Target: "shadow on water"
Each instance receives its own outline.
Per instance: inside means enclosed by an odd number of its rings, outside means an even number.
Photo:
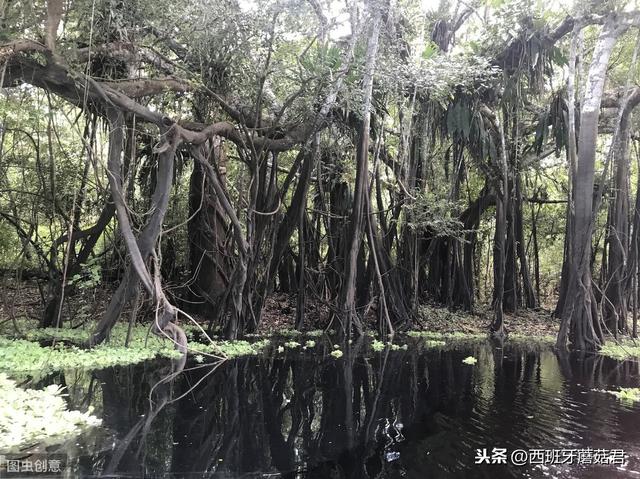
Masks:
[[[166,372],[153,363],[93,372],[100,389],[91,399],[110,434],[74,451],[82,476],[117,477],[194,477],[233,478],[248,477],[329,478],[566,477],[570,478],[640,477],[640,440],[640,407],[620,403],[614,396],[597,390],[640,385],[640,371],[637,363],[619,362],[599,356],[559,356],[550,349],[482,342],[441,349],[414,349],[374,353],[362,343],[356,344],[339,359],[333,359],[321,345],[313,351],[294,351],[241,358],[214,365],[192,365],[171,381],[157,383]],[[477,448],[520,449],[624,449],[629,456],[627,467],[565,465],[561,466],[474,464]],[[471,354],[479,360],[476,365],[463,364],[463,359]]]

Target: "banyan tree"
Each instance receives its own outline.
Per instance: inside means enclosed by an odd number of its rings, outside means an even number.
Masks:
[[[75,291],[72,279],[85,274],[89,265],[102,261],[101,277],[112,286],[88,346],[105,341],[116,322],[152,318],[156,332],[173,338],[180,349],[188,346],[180,324],[189,320],[234,339],[259,330],[272,298],[285,293],[295,307],[288,314],[292,326],[302,330],[316,311],[346,340],[374,326],[382,335],[420,325],[420,305],[430,301],[456,310],[488,313],[492,335],[505,336],[505,315],[536,309],[557,299],[555,313],[561,322],[557,345],[596,350],[608,334],[636,333],[640,191],[631,157],[637,142],[633,110],[640,100],[637,84],[637,31],[640,15],[619,1],[544,19],[523,0],[486,5],[482,2],[446,2],[425,14],[415,2],[367,0],[336,9],[322,0],[260,1],[250,5],[235,1],[51,0],[0,3],[0,80],[3,90],[0,168],[7,170],[14,162],[34,164],[30,178],[4,175],[0,221],[18,239],[42,287],[41,327],[59,327],[65,321],[64,300]],[[560,257],[553,258],[557,288],[545,288],[541,276],[544,235],[552,218],[557,229],[546,235],[559,243]],[[32,120],[40,125],[36,135],[7,113],[21,102],[36,104]]]

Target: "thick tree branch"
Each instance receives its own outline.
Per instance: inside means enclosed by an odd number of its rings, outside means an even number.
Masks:
[[[133,98],[163,91],[186,91],[190,87],[181,80],[173,78],[163,84],[161,80],[134,80],[101,82],[72,71],[67,66],[52,60],[51,52],[38,42],[24,41],[17,41],[0,47],[0,60],[4,63],[5,73],[2,79],[2,87],[11,87],[24,83],[48,90],[79,107],[83,107],[86,102],[92,103],[102,111],[111,106],[115,106],[124,111],[135,115],[140,119],[164,128],[176,124],[174,120],[137,102]],[[304,124],[288,132],[284,138],[270,138],[260,134],[261,130],[249,130],[249,137],[229,122],[220,122],[209,125],[205,125],[192,122],[183,122],[178,130],[181,137],[187,142],[199,144],[216,135],[224,137],[241,147],[252,145],[257,149],[276,151],[286,151],[305,141],[313,129],[313,125]],[[49,59],[45,65],[23,54],[42,52]]]

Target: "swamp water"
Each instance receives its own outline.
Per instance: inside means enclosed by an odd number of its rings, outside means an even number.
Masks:
[[[559,356],[546,346],[498,345],[487,341],[461,342],[430,348],[419,340],[411,339],[408,349],[373,351],[369,344],[355,344],[341,357],[330,356],[331,346],[318,339],[318,345],[309,349],[272,347],[264,355],[243,357],[216,364],[188,362],[183,372],[170,381],[160,381],[169,371],[167,360],[94,371],[54,373],[35,385],[62,384],[68,387],[70,409],[84,409],[90,404],[104,425],[60,446],[49,446],[47,453],[68,453],[73,477],[350,478],[546,477],[579,478],[640,477],[640,403],[627,403],[602,390],[640,386],[640,365],[636,362],[621,362],[601,356]],[[507,458],[514,449],[622,449],[628,456],[626,465],[529,464],[524,466],[476,463],[477,449],[486,448],[491,458],[493,448],[507,448]],[[466,364],[462,361],[472,355],[478,363]]]

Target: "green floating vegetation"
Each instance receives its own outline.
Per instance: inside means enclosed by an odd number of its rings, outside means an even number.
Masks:
[[[444,337],[445,339],[462,340],[471,340],[486,339],[488,336],[488,334],[483,332],[481,333],[457,332],[453,332],[449,333],[445,333]]]
[[[288,348],[292,349],[300,347],[301,344],[299,342],[293,341],[287,341],[289,342],[285,342],[284,345],[287,349]]]
[[[477,363],[477,359],[476,358],[472,356],[469,356],[462,360],[463,364],[474,365]]]
[[[411,337],[438,340],[470,340],[485,339],[488,335],[485,333],[478,333],[456,332],[445,332],[447,333],[432,331],[420,331],[415,330],[407,332],[407,335]]]
[[[438,347],[445,346],[446,342],[441,340],[431,339],[427,339],[424,341],[424,345],[428,347]]]
[[[617,343],[612,340],[607,341],[601,348],[599,351],[600,354],[619,360],[636,359],[640,358],[640,343],[632,339],[626,338],[618,341]]]
[[[24,331],[22,338],[31,341],[37,341],[56,340],[68,342],[79,343],[87,341],[90,336],[90,329],[54,328],[34,328]],[[113,333],[117,334],[115,326]]]
[[[47,445],[60,443],[79,434],[84,430],[101,424],[100,420],[91,414],[91,409],[85,413],[74,410],[68,410],[62,392],[62,388],[58,385],[47,386],[44,390],[24,389],[20,388],[4,374],[0,372],[0,393],[2,400],[0,407],[0,450],[7,452],[16,452],[25,447],[38,443],[43,443]]]
[[[444,337],[444,334],[440,332],[430,331],[423,331],[414,330],[406,332],[408,333],[406,334],[411,337],[418,338],[439,339]]]
[[[17,339],[0,338],[0,370],[8,373],[13,376],[33,372],[44,373],[67,369],[100,369],[118,365],[127,365],[153,359],[159,356],[170,358],[180,357],[180,353],[171,346],[153,347],[135,347],[113,346],[109,344],[103,344],[90,349],[81,349],[75,346],[67,346],[62,343],[52,346],[42,346],[35,342]]]
[[[192,343],[188,346],[198,353],[208,353],[222,356],[230,359],[241,356],[261,354],[260,353],[272,343],[269,339],[265,339],[255,342],[251,342],[244,340],[238,340],[216,341],[207,344],[197,343]]]
[[[545,345],[554,345],[556,341],[556,336],[552,335],[537,335],[514,333],[510,333],[507,337],[508,341],[520,344]]]
[[[323,335],[324,331],[320,329],[317,330],[301,331],[294,329],[288,329],[279,329],[274,331],[273,335],[292,338],[296,338],[302,336],[315,337],[319,337]]]
[[[302,335],[302,332],[294,329],[280,329],[282,330],[278,330],[273,334],[280,336],[290,338],[296,338]]]
[[[343,356],[343,352],[339,349],[335,349],[330,353],[330,355],[337,359],[342,357]]]
[[[57,328],[46,328],[38,329],[23,321],[19,326],[24,333],[23,338],[0,337],[0,371],[4,371],[13,377],[27,373],[43,374],[64,369],[101,369],[114,366],[134,364],[159,357],[170,358],[177,358],[181,355],[174,347],[173,342],[150,333],[148,327],[139,325],[132,328],[128,347],[125,346],[128,328],[127,324],[119,324],[114,327],[107,342],[88,349],[80,348],[73,343],[83,343],[89,339],[93,325],[87,325],[85,329]],[[56,341],[54,346],[42,346],[38,341]]]
[[[24,322],[20,325],[24,335],[20,338],[5,329],[3,333],[6,337],[0,336],[0,371],[7,372],[11,377],[38,372],[42,374],[65,369],[79,369],[86,370],[128,365],[158,358],[176,359],[182,356],[170,339],[157,336],[149,331],[149,326],[137,325],[132,328],[129,340],[129,347],[125,346],[128,329],[128,324],[117,324],[113,329],[107,341],[90,349],[81,348],[75,345],[88,341],[92,328],[92,324],[83,329],[57,328],[46,328],[38,329]],[[190,352],[199,356],[208,353],[230,358],[246,355],[256,355],[271,343],[268,339],[252,342],[241,340],[200,343],[193,340],[196,335],[197,327],[185,327],[186,333],[190,337],[189,346]],[[42,346],[39,341],[55,341],[54,346]]]
[[[400,345],[389,342],[383,342],[377,339],[374,339],[371,344],[372,349],[377,352],[381,351],[388,347],[391,351],[405,350],[409,349],[407,344]]]
[[[19,325],[23,333],[20,337],[12,331],[2,330],[2,336],[32,341],[51,341],[80,344],[88,341],[94,328],[94,323],[86,323],[83,328],[37,328],[35,323],[30,321],[22,321]],[[175,347],[171,340],[153,334],[150,330],[150,325],[136,325],[130,330],[129,347],[135,349],[142,349],[149,348],[163,355]],[[129,328],[127,323],[118,323],[113,327],[107,340],[104,344],[115,347],[125,346]],[[188,337],[193,336],[191,329],[187,328],[185,331]],[[169,353],[171,357],[176,357]]]
[[[633,404],[640,401],[640,388],[620,388],[620,391],[605,391],[616,396],[621,401],[629,404]]]
[[[304,348],[314,348],[316,345],[316,341],[314,340],[307,340],[305,343]]]

